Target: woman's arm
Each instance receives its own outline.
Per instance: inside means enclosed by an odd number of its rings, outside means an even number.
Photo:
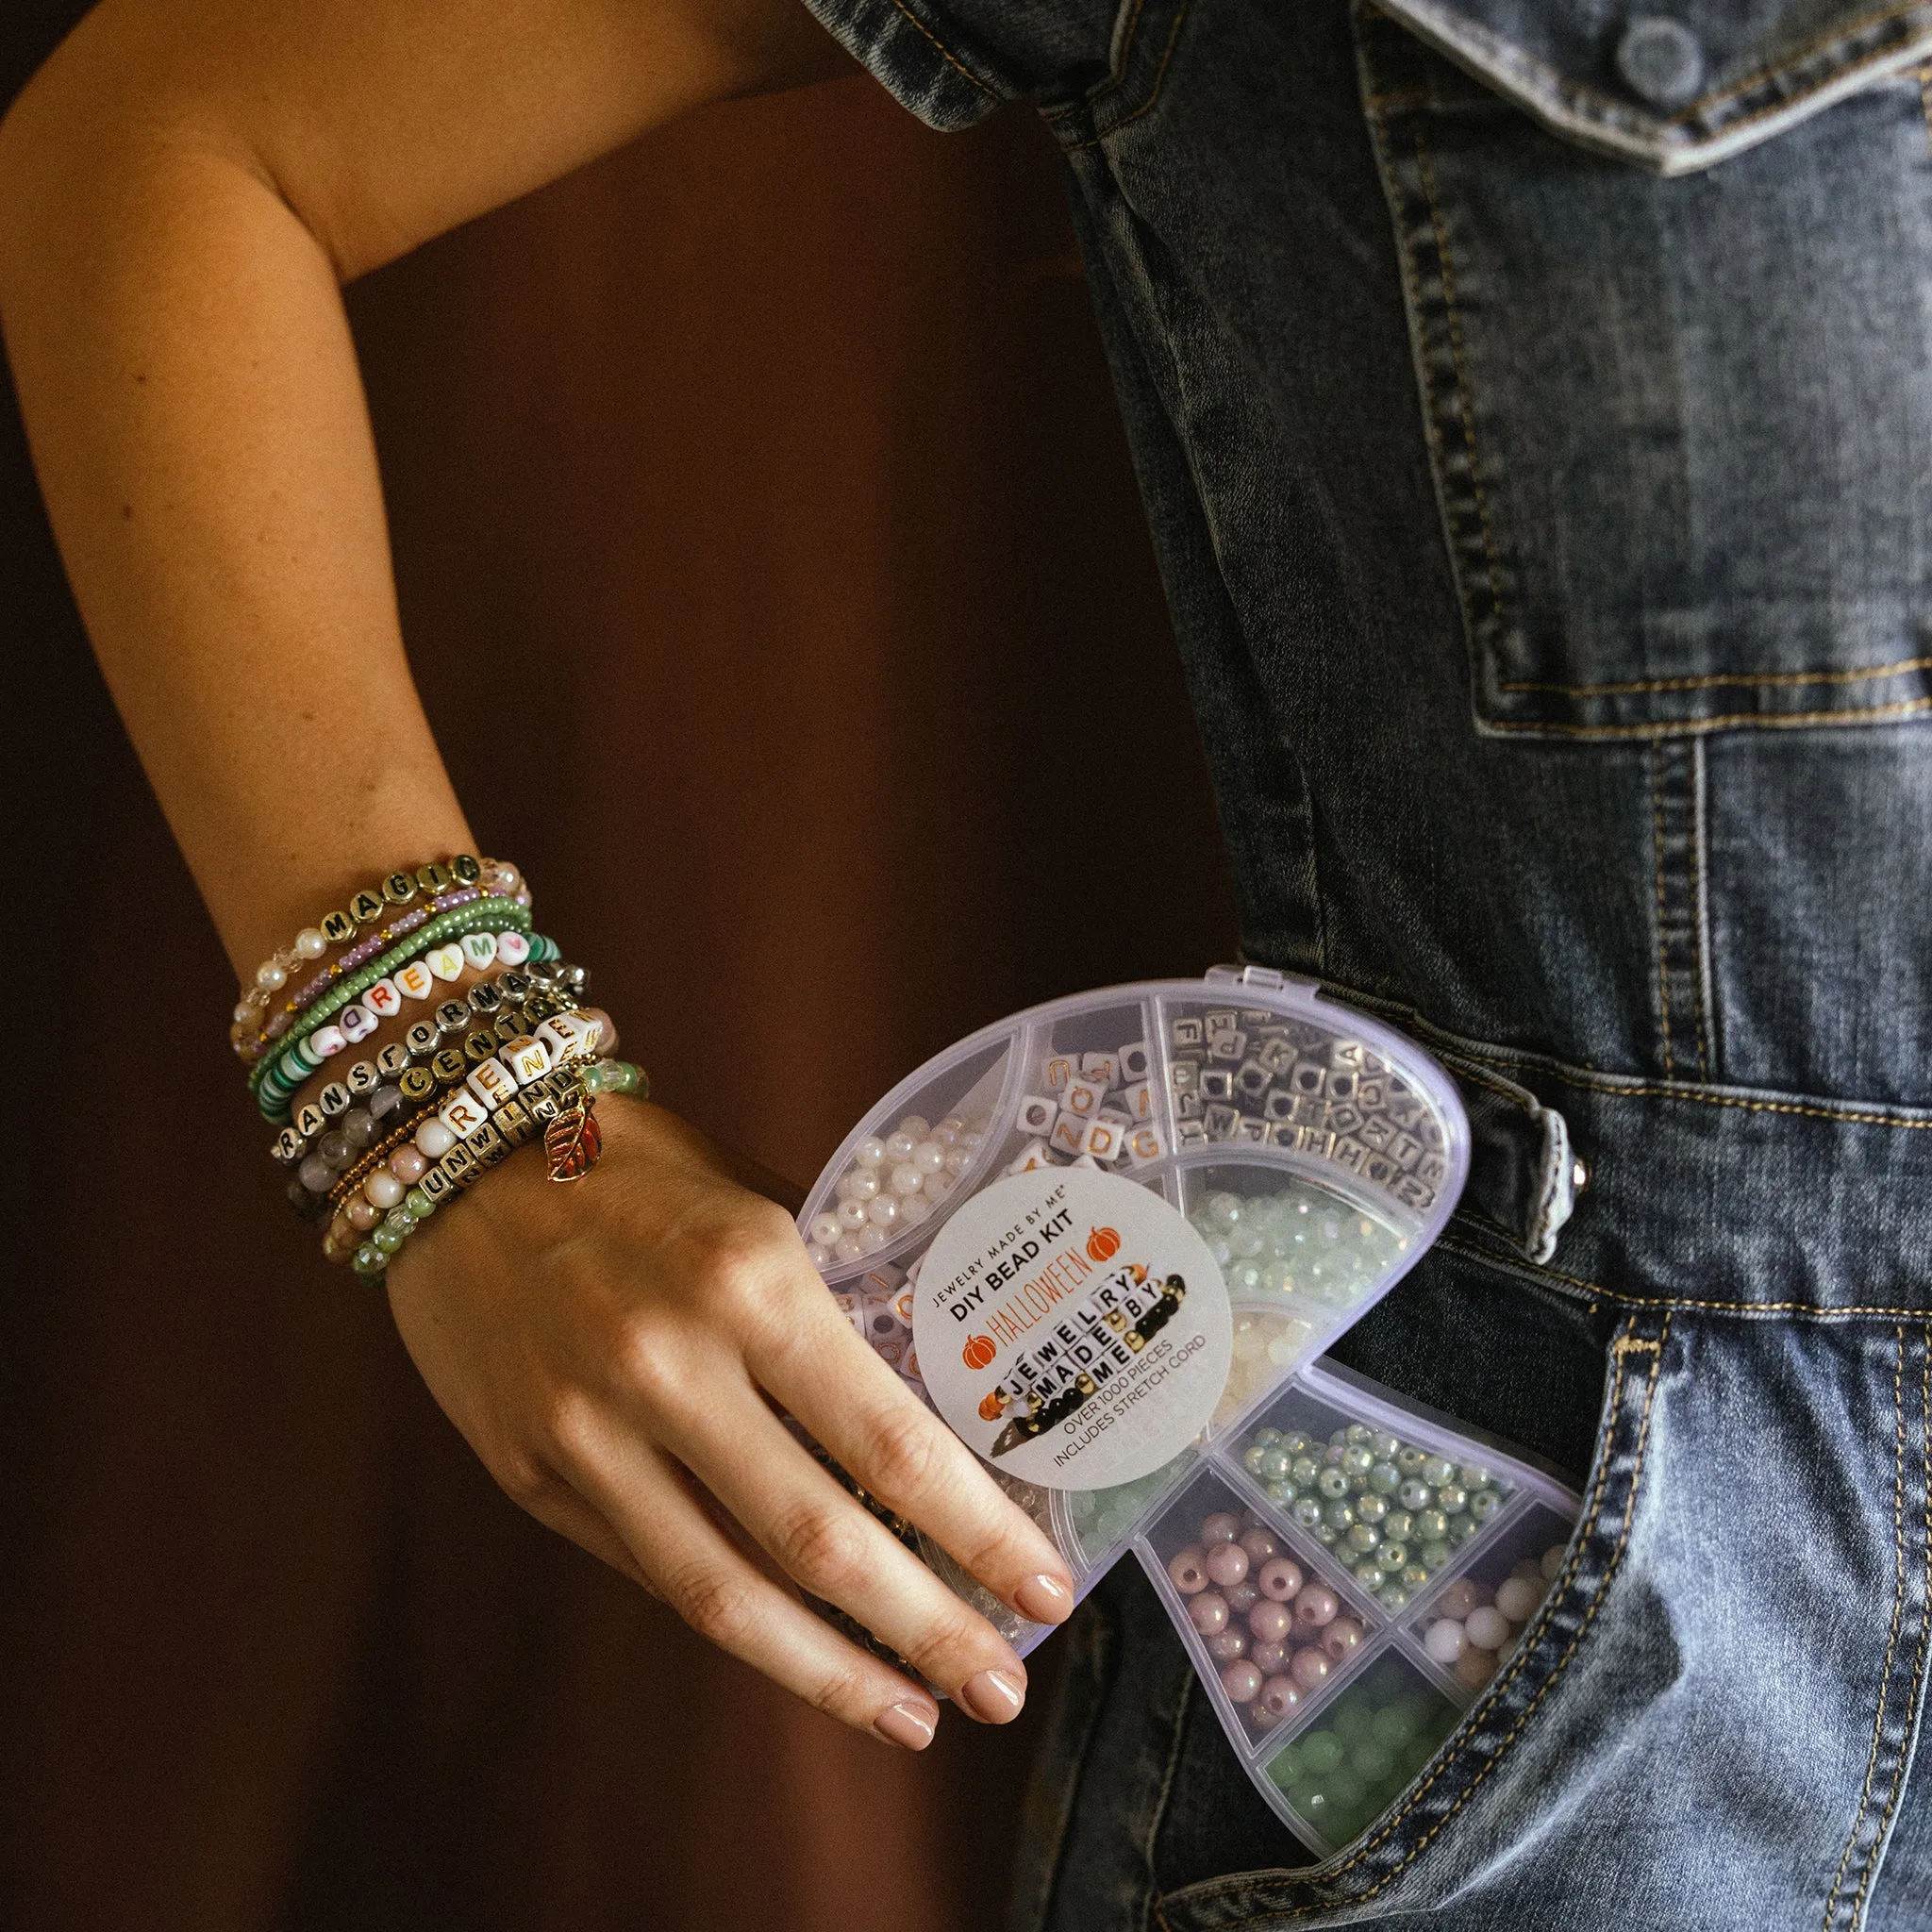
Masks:
[[[0,129],[0,313],[46,499],[83,614],[124,717],[239,970],[371,876],[474,844],[415,695],[399,634],[375,455],[338,283],[599,155],[693,104],[841,72],[845,59],[793,0],[104,0],[33,82]],[[1070,1601],[1058,1557],[838,1316],[784,1216],[701,1139],[656,1108],[609,1107],[608,1157],[591,1185],[559,1191],[521,1157],[415,1238],[389,1276],[397,1321],[431,1388],[503,1484],[535,1513],[671,1599],[698,1627],[841,1718],[917,1743],[936,1714],[925,1693],[804,1611],[739,1552],[744,1536],[811,1591],[841,1604],[980,1716],[1011,1716],[1024,1674],[1008,1647],[855,1505],[784,1434],[766,1397],[794,1411],[841,1461],[1026,1614],[1057,1620]]]

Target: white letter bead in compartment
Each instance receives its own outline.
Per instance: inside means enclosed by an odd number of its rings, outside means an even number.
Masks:
[[[1383,1592],[1406,1588],[1416,1611],[1425,1610],[1438,1544],[1458,1553],[1441,1482],[1411,1518],[1394,1572],[1369,1569],[1385,1538],[1361,1548],[1322,1520],[1309,1526],[1241,1459],[1262,1406],[1285,1398],[1296,1375],[1411,1268],[1445,1223],[1468,1168],[1468,1132],[1452,1080],[1424,1050],[1380,1023],[1273,974],[1219,969],[1203,980],[1141,983],[1069,996],[974,1033],[910,1075],[858,1124],[813,1187],[798,1221],[811,1258],[868,1341],[974,1449],[1062,1550],[1082,1594],[1131,1546],[1142,1555],[1202,1483],[1222,1486],[1158,1568],[1231,1732],[1251,1758],[1262,1707],[1286,1700],[1279,1724],[1374,1662],[1415,1723],[1388,1774],[1429,1737],[1429,1698],[1454,1716],[1461,1655],[1440,1666]],[[1256,1550],[1272,1536],[1315,1592],[1299,1614],[1286,1596],[1229,1608],[1227,1629],[1197,1627],[1164,1566],[1198,1542],[1208,1516],[1231,1516]],[[1024,1652],[1048,1632],[1004,1608],[909,1524],[894,1530]],[[1276,1809],[1319,1843],[1334,1841],[1257,1770]],[[1332,1636],[1297,1641],[1294,1617],[1319,1611],[1333,1593]],[[1252,1611],[1264,1603],[1290,1606],[1282,1637],[1257,1638]],[[1201,1544],[1201,1561],[1231,1573],[1241,1559]],[[884,1275],[896,1289],[888,1307],[874,1285]]]

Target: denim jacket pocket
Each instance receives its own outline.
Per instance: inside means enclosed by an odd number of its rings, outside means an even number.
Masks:
[[[1357,14],[1364,98],[1397,239],[1431,459],[1468,636],[1478,728],[1557,739],[1650,737],[1731,728],[1892,723],[1932,708],[1932,536],[1923,494],[1932,465],[1932,344],[1924,294],[1932,267],[1932,117],[1911,60],[1932,58],[1932,8],[1693,6],[1606,32],[1581,6],[1395,0]]]
[[[1438,1906],[1474,1871],[1505,1857],[1587,1761],[1599,1728],[1614,1724],[1613,1703],[1572,1670],[1599,1642],[1596,1632],[1629,1546],[1650,1442],[1652,1415],[1670,1329],[1668,1315],[1643,1315],[1625,1323],[1612,1341],[1603,1419],[1581,1518],[1553,1593],[1515,1652],[1414,1786],[1363,1838],[1325,1863],[1301,1872],[1235,1874],[1163,1893],[1159,1916],[1168,1932],[1229,1932],[1357,1923],[1370,1904],[1392,1921]],[[1618,1697],[1649,1695],[1639,1672],[1625,1674]],[[1653,1646],[1655,1667],[1670,1674],[1669,1645]]]

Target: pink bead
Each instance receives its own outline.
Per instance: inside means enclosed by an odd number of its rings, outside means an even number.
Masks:
[[[1250,1704],[1261,1690],[1263,1683],[1261,1673],[1249,1661],[1239,1661],[1230,1664],[1223,1671],[1221,1678],[1223,1687],[1232,1702],[1239,1706]]]
[[[375,1226],[381,1217],[378,1209],[362,1195],[358,1194],[347,1203],[344,1209],[345,1216],[354,1227],[361,1231],[366,1231]]]
[[[1201,1527],[1201,1542],[1209,1546],[1218,1543],[1232,1542],[1238,1538],[1242,1526],[1238,1517],[1228,1512],[1218,1512],[1206,1517]]]
[[[1248,1656],[1265,1674],[1271,1677],[1285,1668],[1288,1655],[1286,1647],[1278,1641],[1263,1642],[1257,1641],[1252,1646]]]
[[[1168,1563],[1168,1574],[1175,1588],[1185,1595],[1191,1595],[1206,1588],[1208,1579],[1203,1552],[1198,1546],[1190,1546],[1177,1553]]]
[[[1297,1564],[1286,1557],[1274,1557],[1263,1563],[1257,1579],[1262,1594],[1277,1601],[1286,1602],[1295,1597],[1302,1588],[1303,1573]]]
[[[1225,1589],[1224,1592],[1228,1602],[1231,1614],[1244,1616],[1259,1599],[1259,1591],[1254,1581],[1246,1580]]]
[[[422,1177],[429,1163],[424,1155],[413,1146],[406,1145],[391,1153],[388,1160],[388,1165],[392,1174],[407,1185],[411,1185]]]
[[[403,1183],[385,1168],[378,1168],[367,1176],[363,1183],[363,1193],[376,1208],[386,1209],[393,1207],[402,1200],[405,1191]]]
[[[1251,1566],[1257,1568],[1268,1559],[1279,1554],[1280,1546],[1276,1538],[1264,1528],[1255,1527],[1244,1531],[1239,1540],[1241,1548],[1247,1553]]]
[[[1319,1646],[1311,1644],[1297,1650],[1290,1660],[1289,1673],[1294,1682],[1305,1691],[1312,1691],[1325,1682],[1333,1668],[1332,1661]]]
[[[1190,1619],[1196,1630],[1205,1636],[1216,1634],[1226,1626],[1229,1613],[1225,1600],[1217,1593],[1210,1591],[1204,1591],[1191,1598],[1188,1607]]]
[[[1294,1619],[1297,1629],[1313,1629],[1324,1626],[1334,1620],[1340,1607],[1339,1600],[1334,1591],[1319,1583],[1307,1585],[1300,1592],[1295,1602]]]
[[[1216,1585],[1230,1586],[1242,1582],[1248,1574],[1249,1560],[1247,1554],[1237,1541],[1215,1541],[1208,1548],[1205,1560],[1208,1576]]]
[[[1286,1606],[1272,1599],[1261,1599],[1248,1612],[1249,1628],[1256,1641],[1261,1642],[1280,1642],[1286,1638],[1292,1624],[1292,1614]]]
[[[1332,1660],[1340,1662],[1358,1648],[1363,1640],[1364,1632],[1360,1624],[1349,1617],[1339,1617],[1323,1630],[1321,1641],[1323,1648]]]
[[[1236,1661],[1247,1655],[1249,1643],[1247,1633],[1231,1624],[1206,1640],[1209,1656],[1221,1663]]]
[[[432,1160],[440,1158],[456,1143],[456,1136],[440,1119],[425,1120],[416,1129],[413,1138],[414,1143],[420,1152]]]
[[[529,957],[529,941],[522,932],[510,931],[497,935],[496,959],[500,963],[512,967],[519,966]]]
[[[1257,1702],[1257,1709],[1271,1719],[1280,1719],[1299,1705],[1303,1694],[1301,1689],[1290,1675],[1271,1674],[1264,1682]]]
[[[1468,1578],[1457,1578],[1447,1585],[1437,1601],[1436,1608],[1441,1616],[1459,1622],[1477,1607],[1480,1599],[1473,1583]]]

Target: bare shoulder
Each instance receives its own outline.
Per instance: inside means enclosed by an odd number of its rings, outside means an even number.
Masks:
[[[656,125],[709,101],[805,84],[849,71],[851,63],[799,0],[102,0],[45,66],[0,128],[0,157],[25,149],[77,164],[114,147],[238,162],[267,179],[325,245],[345,280],[578,167]]]

